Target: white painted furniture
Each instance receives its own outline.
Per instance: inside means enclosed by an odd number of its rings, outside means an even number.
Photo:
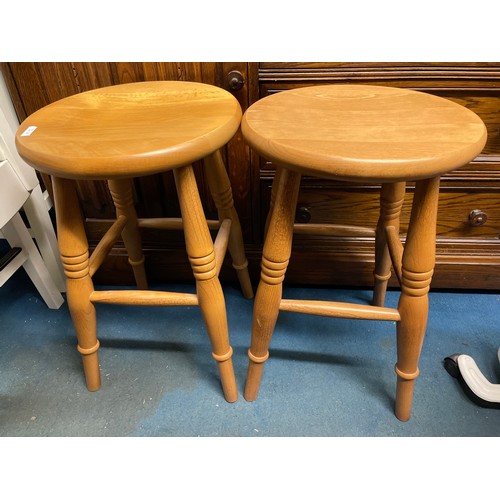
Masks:
[[[65,281],[61,263],[58,254],[56,235],[48,211],[51,206],[50,198],[42,190],[35,172],[20,158],[15,147],[14,134],[19,124],[3,79],[0,72],[0,236],[6,239],[12,248],[21,249],[9,253],[0,274],[0,287],[4,284],[19,267],[23,266],[49,308],[59,308],[64,300],[60,292],[65,291]],[[24,211],[29,228],[25,223],[18,211]]]

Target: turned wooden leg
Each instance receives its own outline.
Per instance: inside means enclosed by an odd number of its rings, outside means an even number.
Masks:
[[[218,211],[220,221],[227,219],[231,219],[231,231],[228,245],[228,249],[232,259],[232,265],[236,269],[242,290],[243,295],[247,298],[253,298],[253,291],[248,270],[248,262],[246,258],[240,222],[234,205],[231,186],[222,158],[220,151],[219,151],[204,159],[206,175],[210,190]]]
[[[129,258],[129,262],[132,267],[135,279],[138,289],[148,289],[148,285],[145,270],[141,239],[138,227],[138,222],[134,204],[132,179],[116,179],[112,180],[108,180],[108,184],[116,210],[117,219],[121,215],[126,216],[127,222],[122,232],[122,238],[128,253]]]
[[[439,177],[416,182],[415,192],[410,222],[402,262],[402,290],[398,307],[401,318],[397,328],[397,362],[395,368],[397,375],[397,384],[395,413],[398,419],[405,421],[410,419],[414,382],[419,373],[418,368],[418,363],[425,333],[428,314],[428,294],[435,264],[435,247],[437,212],[439,189]]]
[[[57,178],[53,178],[53,183],[59,250],[66,278],[67,300],[69,309],[78,338],[78,350],[82,355],[84,371],[88,390],[95,391],[99,389],[101,384],[98,357],[99,342],[96,335],[96,314],[94,306],[90,301],[90,296],[94,289],[89,272],[89,257],[88,244],[82,219],[75,185],[75,181]]]
[[[280,177],[283,169],[277,165],[271,191],[270,200],[269,210],[266,218],[264,230],[264,241],[265,241],[267,234],[272,214],[276,199],[276,195],[280,181]]]
[[[261,277],[255,299],[253,317],[251,346],[248,352],[249,362],[244,396],[247,401],[254,401],[257,397],[264,364],[268,357],[268,349],[278,316],[282,293],[282,283],[284,279],[291,252],[295,211],[300,183],[300,174],[284,169],[276,181],[276,196],[268,228],[268,234],[265,240],[261,265]]]
[[[399,232],[399,222],[401,210],[404,199],[406,185],[403,181],[398,183],[388,184],[382,184],[380,199],[380,215],[376,229],[375,252],[374,288],[373,305],[383,307],[384,305],[388,281],[391,276],[391,260],[386,235],[386,231],[388,227],[392,226],[397,235]]]
[[[212,346],[212,355],[217,362],[224,394],[227,401],[232,402],[236,401],[238,396],[232,362],[232,349],[230,345],[228,332],[225,301],[217,273],[213,242],[206,221],[199,195],[192,166],[188,166],[174,170],[174,177],[178,194],[183,222],[187,252],[196,282],[198,300]]]

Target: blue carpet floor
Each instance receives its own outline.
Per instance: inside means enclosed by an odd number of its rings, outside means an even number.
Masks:
[[[309,436],[500,436],[500,411],[479,407],[469,400],[458,384],[443,368],[443,357],[457,352],[472,355],[489,381],[500,382],[500,364],[496,355],[500,342],[500,294],[431,293],[429,323],[420,363],[421,374],[416,383],[411,421],[404,423],[394,417],[393,408],[396,378],[393,369],[395,358],[395,323],[325,318],[282,312],[273,337],[258,400],[251,403],[243,399],[253,302],[243,298],[235,285],[224,286],[231,339],[234,350],[234,364],[240,397],[235,404],[225,402],[198,307],[160,308],[97,305],[102,389],[92,394],[85,389],[80,358],[66,303],[58,310],[48,310],[22,269],[0,291],[0,436]],[[367,303],[370,299],[371,291],[286,288],[283,296]],[[396,306],[398,293],[388,292],[387,306]],[[176,285],[169,289],[194,291],[190,285]]]
[[[402,423],[393,414],[396,377],[393,370],[395,359],[395,327],[393,323],[325,318],[282,312],[278,320],[257,401],[250,403],[243,399],[253,302],[243,298],[235,285],[224,285],[234,364],[240,398],[233,405],[225,402],[198,307],[161,308],[97,305],[102,390],[92,393],[86,390],[74,333],[66,303],[58,310],[48,310],[22,269],[0,289],[0,435],[6,439],[14,437],[253,437],[257,438],[424,437],[500,437],[500,410],[481,408],[468,399],[457,382],[443,367],[443,358],[457,352],[472,355],[489,381],[500,383],[500,364],[496,356],[500,341],[500,293],[431,293],[429,324],[420,363],[421,374],[416,383],[411,421]],[[330,290],[285,287],[284,296],[367,303],[372,296],[369,290]],[[275,440],[244,440],[244,446],[264,450]],[[279,439],[280,449],[296,452],[295,445]],[[397,305],[398,293],[388,292],[387,306]],[[171,285],[170,290],[193,291],[192,285]],[[197,453],[189,453],[175,463],[188,463]],[[260,458],[265,464],[275,456],[269,453]],[[445,461],[453,446],[440,451]],[[394,455],[400,454],[400,440],[396,440]],[[228,440],[217,441],[217,449],[223,449]],[[191,447],[182,445],[183,454]],[[392,439],[384,448],[392,448]],[[375,460],[380,454],[374,447]],[[349,463],[349,453],[342,456]]]

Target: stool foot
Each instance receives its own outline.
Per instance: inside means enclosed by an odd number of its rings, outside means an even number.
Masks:
[[[255,362],[250,359],[249,361],[246,381],[244,395],[245,400],[251,402],[256,400],[258,396],[259,388],[264,366],[264,362]]]
[[[269,356],[268,350],[279,313],[279,306],[282,295],[282,285],[281,281],[275,284],[266,283],[264,280],[272,279],[266,274],[273,272],[266,267],[267,261],[263,257],[262,264],[262,277],[257,290],[254,306],[252,325],[252,330],[251,345],[248,351],[249,362],[245,390],[245,399],[249,401],[253,401],[257,398],[264,365]],[[282,275],[277,280],[282,280],[286,269],[287,261],[280,266],[276,274]]]
[[[420,289],[423,296],[407,295],[408,290],[404,287],[400,299],[398,307],[401,319],[397,326],[397,362],[395,368],[397,376],[397,383],[395,409],[395,413],[398,419],[405,421],[409,420],[411,411],[414,383],[419,374],[418,363],[426,329],[428,310],[427,289]],[[425,283],[430,283],[430,278],[420,281],[425,287]],[[417,289],[413,289],[412,293],[417,293]],[[428,272],[427,276],[433,274]]]
[[[414,373],[405,373],[400,370],[397,364],[395,366],[395,371],[397,375],[396,400],[395,409],[395,414],[398,419],[402,421],[407,421],[410,419],[414,386],[414,383],[419,374],[418,367]]]
[[[99,341],[96,336],[96,313],[94,305],[90,302],[89,297],[93,290],[93,285],[87,274],[87,278],[83,278],[79,280],[67,279],[67,295],[68,305],[76,332],[78,341],[77,349],[82,356],[83,367],[88,391],[97,391],[101,385],[100,372],[98,356]]]
[[[197,292],[199,304],[212,347],[213,351],[212,355],[217,362],[219,372],[222,386],[225,398],[228,402],[235,402],[238,398],[236,383],[232,361],[232,355],[233,351],[229,343],[229,338],[224,297],[218,278],[215,277],[208,280],[197,280]]]
[[[415,380],[406,380],[398,376],[397,379],[396,393],[395,412],[395,416],[401,421],[405,422],[409,420],[411,415],[412,399],[413,398],[414,384]]]
[[[224,361],[217,362],[219,373],[220,378],[224,396],[227,402],[231,403],[236,402],[238,398],[238,394],[232,361],[232,359],[230,358]]]
[[[83,367],[88,391],[93,392],[99,390],[101,386],[101,381],[99,364],[98,355],[97,351],[91,354],[82,356]]]

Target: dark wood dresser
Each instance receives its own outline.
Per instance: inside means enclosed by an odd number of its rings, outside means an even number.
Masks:
[[[345,83],[396,86],[424,91],[450,99],[475,111],[487,125],[489,137],[483,153],[467,166],[443,177],[441,187],[436,264],[433,288],[499,290],[500,281],[500,63],[254,63],[242,62],[207,63],[166,62],[160,63],[2,63],[1,68],[20,119],[53,101],[75,93],[106,85],[154,79],[181,79],[205,82],[225,88],[236,96],[244,110],[256,100],[272,93],[300,86]],[[372,286],[374,239],[366,237],[317,237],[296,234],[286,280],[288,284],[358,286]],[[253,155],[238,133],[224,151],[236,205],[242,223],[251,272],[257,283],[263,226],[268,209],[274,166]],[[340,183],[305,177],[302,182],[296,218],[298,222],[376,225],[378,214],[378,190],[376,186]],[[184,253],[182,234],[145,230],[143,236],[146,258],[155,272],[150,281],[191,280],[191,272]],[[136,200],[140,217],[178,216],[179,210],[171,173],[136,180]],[[79,194],[89,240],[94,245],[109,226],[114,213],[111,199],[104,182],[85,182],[79,183]],[[95,279],[107,283],[132,283],[123,247],[117,246]],[[205,180],[197,168],[203,204],[209,217],[215,217],[215,209],[207,193]],[[402,229],[404,236],[412,194],[411,184],[403,210]],[[229,268],[221,277],[231,279],[233,274]],[[321,254],[321,258],[310,260],[314,254]],[[50,188],[50,179],[42,179]]]

